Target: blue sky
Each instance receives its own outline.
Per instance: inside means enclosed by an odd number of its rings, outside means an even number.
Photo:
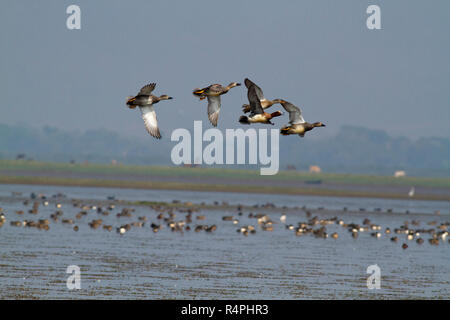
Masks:
[[[0,41],[2,50],[0,61],[0,122],[10,124],[23,123],[38,127],[48,125],[68,130],[84,130],[92,128],[106,128],[128,136],[146,136],[139,111],[125,108],[125,96],[136,94],[143,85],[150,82],[157,82],[155,94],[169,94],[175,99],[157,104],[158,121],[166,137],[176,128],[192,128],[194,120],[203,120],[205,127],[209,125],[206,114],[206,101],[200,101],[192,96],[192,89],[214,83],[242,82],[246,76],[260,85],[268,98],[283,98],[301,107],[307,121],[321,121],[327,124],[326,130],[311,131],[311,138],[334,134],[341,125],[350,124],[385,130],[392,135],[450,137],[450,40],[450,2],[445,0],[427,1],[364,1],[356,0],[334,1],[133,1],[6,1],[0,2]],[[223,96],[218,128],[242,127],[237,121],[247,97],[245,87],[238,87]],[[381,6],[381,30],[368,30],[366,26],[366,9],[371,3]],[[66,9],[72,3],[81,7],[81,30],[67,30],[66,25]],[[289,121],[286,115],[276,121],[277,128]]]

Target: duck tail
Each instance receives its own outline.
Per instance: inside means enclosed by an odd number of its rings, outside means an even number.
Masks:
[[[199,97],[202,97],[205,91],[205,89],[194,89],[193,94]]]
[[[280,129],[280,133],[283,135],[287,135],[290,133],[288,133],[291,128],[292,127],[287,126],[289,127],[284,127]]]
[[[242,111],[245,113],[247,113],[251,111],[251,108],[249,104],[244,104],[242,107]]]
[[[127,98],[126,105],[130,107],[131,108],[135,108],[136,105],[132,102],[134,102],[136,98],[132,96],[128,96]]]
[[[249,120],[247,116],[242,116],[239,118],[239,122],[243,124],[250,124]]]
[[[272,113],[271,112],[271,116],[272,118],[277,117],[282,115],[282,112],[280,111],[276,111]]]

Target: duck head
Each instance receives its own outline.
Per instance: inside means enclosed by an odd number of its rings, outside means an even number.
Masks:
[[[158,98],[161,100],[168,100],[173,99],[173,98],[167,95],[162,95]]]
[[[326,125],[321,122],[316,122],[312,125],[314,125],[314,127],[325,127]]]
[[[272,119],[273,117],[277,117],[283,115],[283,112],[278,110],[279,111],[276,111],[272,113],[271,114]]]
[[[226,87],[231,88],[238,86],[241,86],[241,83],[233,82],[232,82]]]

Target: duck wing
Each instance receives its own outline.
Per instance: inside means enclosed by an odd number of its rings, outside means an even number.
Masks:
[[[150,95],[151,93],[154,89],[156,85],[156,83],[150,83],[141,88],[140,93],[139,91],[138,95]]]
[[[212,84],[211,87],[210,85],[206,91],[207,94],[216,95],[220,95],[227,92],[226,88],[219,84]]]
[[[209,90],[212,86],[211,84],[210,86],[209,86],[202,88],[197,88],[193,90],[193,94],[197,96],[204,96]]]
[[[263,108],[262,108],[260,100],[257,94],[256,87],[252,85],[248,89],[248,98],[250,106],[251,112],[250,117],[251,117],[256,114],[263,114]]]
[[[212,125],[215,127],[217,126],[219,113],[220,112],[221,102],[220,96],[207,96],[208,102],[208,117]]]
[[[150,106],[141,106],[139,107],[141,111],[142,115],[142,119],[144,120],[145,126],[149,134],[158,139],[160,139],[161,135],[158,126],[157,120],[156,113],[153,106],[149,105]]]
[[[285,101],[281,103],[281,104],[285,110],[289,113],[289,123],[294,124],[306,123],[302,115],[302,112],[299,107],[296,106],[289,102]]]
[[[262,89],[253,82],[247,78],[244,81],[245,84],[248,89],[252,86],[256,87],[255,88],[256,93],[260,101],[261,100],[265,100],[264,95]]]

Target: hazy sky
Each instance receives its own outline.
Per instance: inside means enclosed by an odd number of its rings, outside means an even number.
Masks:
[[[3,0],[0,4],[0,123],[26,123],[37,127],[48,125],[68,130],[84,130],[90,128],[106,128],[130,136],[147,136],[139,110],[130,110],[125,107],[125,96],[136,94],[143,85],[150,82],[157,82],[155,94],[170,94],[175,100],[160,102],[156,108],[163,136],[168,140],[173,129],[183,127],[191,129],[195,120],[204,120],[204,127],[210,127],[206,114],[206,101],[200,101],[192,95],[192,89],[214,83],[242,82],[246,76],[260,85],[268,98],[283,98],[301,107],[306,121],[321,121],[327,124],[326,129],[311,132],[312,137],[334,134],[341,125],[350,124],[382,129],[393,135],[450,137],[450,36],[450,0],[424,1],[335,0],[283,1],[32,1]],[[218,128],[243,127],[237,121],[241,113],[241,106],[247,99],[245,87],[238,87],[223,96]],[[371,4],[381,5],[381,30],[368,30],[366,26],[366,8]],[[81,7],[81,30],[68,30],[66,26],[66,9],[72,3]],[[285,115],[275,120],[277,128],[288,122]]]

